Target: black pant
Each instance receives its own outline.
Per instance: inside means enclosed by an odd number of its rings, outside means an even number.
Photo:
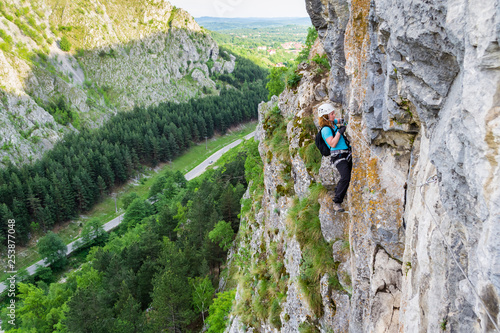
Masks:
[[[336,164],[336,167],[339,172],[341,177],[337,185],[334,200],[332,200],[336,203],[342,203],[347,192],[349,185],[351,177],[352,165],[352,158],[349,162],[346,160],[342,160]]]

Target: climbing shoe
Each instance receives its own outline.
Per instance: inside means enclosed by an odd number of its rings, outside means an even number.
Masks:
[[[335,203],[334,201],[333,206],[333,208],[335,212],[343,212],[345,211],[341,206],[339,203]]]

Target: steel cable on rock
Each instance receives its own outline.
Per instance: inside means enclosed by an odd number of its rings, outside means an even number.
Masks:
[[[467,275],[462,267],[458,261],[455,255],[452,251],[450,246],[444,234],[426,202],[422,192],[423,187],[434,183],[438,182],[437,174],[428,178],[426,182],[417,186],[420,187],[420,194],[424,203],[424,204],[432,218],[432,219],[443,239],[443,241],[448,251],[451,255],[455,263],[461,272],[468,282],[472,290],[477,297],[484,308],[488,317],[491,322],[495,327],[498,333],[500,333],[500,329],[489,312],[488,309],[478,293],[474,285]]]

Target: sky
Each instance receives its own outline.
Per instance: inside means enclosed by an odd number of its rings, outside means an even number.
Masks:
[[[210,16],[217,17],[308,17],[305,7],[305,0],[170,0],[168,1],[177,7],[185,9],[194,17]]]

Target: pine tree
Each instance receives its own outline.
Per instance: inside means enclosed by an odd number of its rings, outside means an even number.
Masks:
[[[113,322],[109,319],[114,317],[111,309],[107,307],[107,304],[104,300],[104,293],[95,288],[89,287],[85,288],[78,288],[76,292],[68,302],[68,306],[69,310],[67,314],[66,324],[68,332],[81,333],[101,333],[112,332],[112,328]]]
[[[23,245],[28,239],[28,234],[30,230],[30,217],[28,213],[28,210],[24,202],[15,198],[13,199],[12,210],[13,216],[15,216],[16,224],[16,237]]]
[[[56,214],[52,210],[56,207],[52,198],[48,193],[45,197],[44,202],[43,215],[42,222],[44,226],[44,231],[51,228],[54,224],[56,218]]]
[[[150,139],[152,147],[152,150],[151,163],[154,168],[158,163],[160,160],[160,143],[156,137],[151,137]]]
[[[78,211],[84,211],[87,209],[88,203],[87,199],[88,197],[86,190],[78,176],[73,177],[73,187],[75,195]]]
[[[169,147],[171,147],[172,158],[174,158],[179,155],[180,149],[175,138],[175,136],[172,132],[171,134],[170,132],[168,140],[169,144]]]
[[[107,187],[105,182],[103,178],[99,175],[97,179],[97,188],[98,186],[100,196],[102,197],[106,191]]]
[[[164,136],[162,136],[159,142],[159,157],[160,161],[164,162],[169,160],[170,158],[171,160],[171,154],[170,149],[167,138]]]
[[[3,250],[4,246],[2,245],[7,245],[6,241],[8,238],[7,233],[8,227],[8,223],[9,219],[14,219],[14,216],[10,210],[5,203],[1,204],[0,205],[0,245]]]
[[[39,223],[40,223],[42,227],[44,232],[51,229],[54,223],[54,220],[51,212],[48,206],[43,208],[40,208],[40,211],[38,215],[39,217]]]
[[[138,332],[144,332],[146,324],[145,322],[145,318],[142,314],[141,309],[141,305],[133,296],[128,287],[124,285],[121,290],[118,300],[114,307],[114,311],[116,314],[116,318],[114,326],[114,332],[129,332],[133,333]]]
[[[101,160],[101,175],[104,180],[106,184],[106,186],[109,190],[114,185],[115,179],[115,175],[112,169],[107,157],[102,155]]]
[[[135,150],[132,147],[131,154],[130,152],[131,156],[134,171],[135,170],[140,167],[140,161],[138,156]]]
[[[122,183],[127,179],[126,176],[126,174],[122,161],[117,158],[116,157],[113,161],[112,167],[115,175],[116,175],[116,181],[121,184]]]
[[[61,197],[61,205],[62,209],[61,211],[62,219],[66,220],[76,215],[76,199],[73,191],[72,186],[66,174],[58,177],[54,176],[54,180],[53,180],[56,185]]]
[[[12,205],[12,195],[10,187],[6,184],[2,184],[1,186],[0,184],[0,203],[5,203],[11,207]]]
[[[39,213],[41,208],[40,203],[40,199],[37,198],[33,193],[31,186],[28,185],[27,205],[29,209],[31,215],[35,221],[38,221],[38,218],[37,213]]]
[[[128,147],[125,146],[123,149],[123,154],[124,162],[127,178],[129,178],[133,173],[134,169],[134,165],[132,157],[128,148]]]
[[[55,223],[61,222],[62,220],[61,216],[63,208],[62,205],[62,199],[60,191],[56,188],[56,183],[53,182],[50,186],[49,188],[47,197],[44,200],[44,205],[49,208],[53,217]],[[53,175],[52,174],[51,179],[53,179]],[[50,201],[50,204],[46,203]]]
[[[97,200],[99,196],[98,188],[86,170],[82,168],[79,172],[80,178],[83,186],[85,190],[85,199],[87,203],[87,208],[86,206],[85,210],[91,207]]]
[[[192,317],[190,302],[190,287],[186,277],[187,268],[184,262],[184,256],[182,252],[178,250],[176,245],[166,238],[161,261],[165,265],[165,269],[153,282],[154,286],[152,308],[153,306],[152,318],[154,322],[156,331],[161,331],[165,330],[174,332],[183,330]]]

